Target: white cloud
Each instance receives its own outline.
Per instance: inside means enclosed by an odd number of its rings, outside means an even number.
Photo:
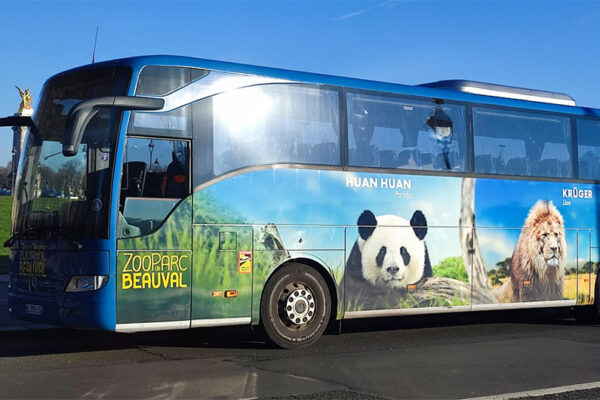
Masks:
[[[495,268],[495,263],[508,257],[512,256],[513,251],[516,244],[516,240],[510,236],[504,231],[478,229],[477,232],[480,250],[484,259],[484,262],[488,268]]]
[[[385,7],[386,8],[390,8],[396,6],[399,1],[386,1],[379,3],[372,7],[367,8],[357,11],[342,15],[333,19],[333,21],[338,21],[347,19],[359,16],[366,13],[375,11]]]
[[[365,13],[369,11],[371,9],[366,9],[362,10],[346,14],[339,17],[333,18],[334,21],[337,21],[346,19],[354,17]]]

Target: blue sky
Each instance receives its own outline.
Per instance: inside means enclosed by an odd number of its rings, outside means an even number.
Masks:
[[[31,89],[36,104],[43,81],[54,73],[90,62],[96,26],[100,26],[96,57],[98,61],[143,54],[175,54],[386,81],[413,84],[453,78],[462,78],[563,92],[572,95],[580,105],[600,107],[600,55],[593,46],[600,34],[600,2],[588,1],[246,1],[154,1],[150,2],[134,1],[0,1],[0,51],[2,58],[0,80],[0,116],[13,115],[20,101],[14,85]],[[11,157],[12,133],[8,128],[0,128],[0,165],[5,165]]]

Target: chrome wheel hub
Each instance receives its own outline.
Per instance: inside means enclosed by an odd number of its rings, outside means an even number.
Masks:
[[[286,314],[290,322],[297,325],[303,325],[309,322],[313,318],[316,307],[314,297],[311,291],[303,285],[295,284],[288,293],[288,295],[284,305]]]

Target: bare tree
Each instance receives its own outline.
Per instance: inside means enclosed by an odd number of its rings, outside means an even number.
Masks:
[[[475,195],[475,178],[463,178],[462,182],[461,193],[462,204],[461,205],[461,216],[459,222],[459,233],[463,257],[465,261],[469,260],[472,266],[471,270],[467,269],[469,280],[474,288],[478,290],[492,290],[485,269],[479,246],[477,234],[475,227],[475,211],[474,207]]]

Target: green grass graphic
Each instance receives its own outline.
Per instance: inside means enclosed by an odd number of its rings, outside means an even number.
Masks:
[[[0,199],[0,245],[10,238],[11,232],[12,197],[6,196],[2,196]],[[0,274],[4,274],[8,273],[9,269],[9,249],[2,246],[0,249]]]

